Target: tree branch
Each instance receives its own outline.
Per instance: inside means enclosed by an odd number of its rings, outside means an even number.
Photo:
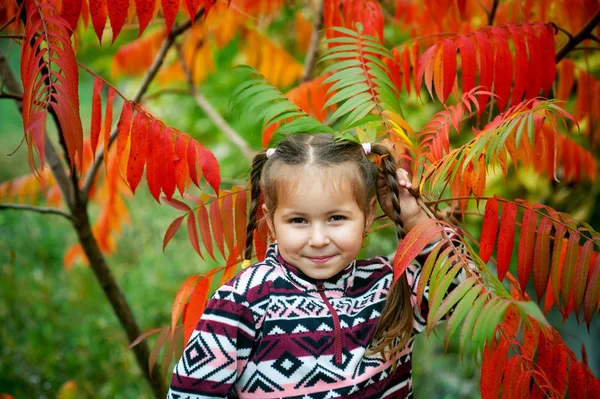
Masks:
[[[323,0],[318,0],[317,2],[314,19],[313,27],[310,44],[305,58],[304,71],[301,81],[304,82],[311,80],[316,62],[316,55],[324,23],[324,19]]]
[[[223,133],[243,154],[246,159],[250,161],[254,158],[255,153],[248,144],[225,120],[221,115],[203,95],[199,93],[193,81],[189,68],[185,65],[184,56],[180,46],[176,45],[180,62],[192,95],[194,98],[197,104]]]
[[[191,20],[188,20],[180,26],[174,26],[169,35],[162,43],[160,48],[151,66],[144,77],[140,86],[132,101],[139,102],[148,89],[151,83],[157,74],[164,61],[167,52],[173,45],[176,38],[188,30],[192,25]],[[82,197],[87,200],[96,175],[102,164],[105,155],[103,149],[100,149],[93,164],[86,177],[82,190]],[[111,132],[108,147],[110,147],[116,138],[117,134],[116,124]],[[204,15],[204,7],[196,13],[195,18],[198,19]]]
[[[35,206],[19,204],[0,204],[0,210],[12,210],[29,211],[44,214],[52,214],[61,216],[65,218],[70,221],[72,221],[71,215],[65,212],[58,209],[52,208],[37,207]]]
[[[589,38],[591,33],[596,26],[600,23],[600,9],[596,13],[578,33],[570,39],[557,53],[555,59],[557,64],[561,60],[572,50],[580,43],[587,38]]]

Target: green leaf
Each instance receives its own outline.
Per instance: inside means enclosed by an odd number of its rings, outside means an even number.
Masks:
[[[477,279],[475,276],[472,276],[462,282],[450,292],[437,308],[437,305],[431,305],[433,301],[430,301],[430,306],[427,324],[434,326],[459,302],[472,287],[476,283]],[[439,290],[437,291],[444,292]]]
[[[340,118],[344,116],[359,105],[367,101],[372,101],[371,93],[360,93],[347,101],[341,106],[337,109],[331,117],[334,121],[336,118]]]
[[[489,293],[483,293],[474,303],[472,308],[468,309],[468,313],[465,319],[462,329],[461,328],[460,341],[461,355],[463,354],[471,348],[471,340],[473,329],[474,324],[477,318],[480,316],[483,306],[489,297]]]
[[[324,108],[328,107],[334,104],[338,104],[338,103],[356,95],[364,92],[369,90],[369,86],[363,83],[358,83],[347,87],[339,91],[335,94],[324,104]]]
[[[482,290],[482,286],[477,284],[470,289],[464,296],[458,304],[455,309],[448,321],[446,326],[445,347],[447,348],[449,341],[450,337],[456,332],[461,323],[465,318],[473,307],[473,303],[480,294]],[[484,293],[483,295],[488,295]]]

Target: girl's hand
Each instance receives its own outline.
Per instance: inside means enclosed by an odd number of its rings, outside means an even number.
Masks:
[[[408,190],[412,188],[412,184],[406,170],[400,168],[396,170],[399,188],[399,203],[401,210],[401,217],[405,233],[425,219],[430,218],[417,202],[417,199]],[[393,209],[385,176],[380,174],[377,179],[377,196],[380,204],[387,217],[393,220]]]

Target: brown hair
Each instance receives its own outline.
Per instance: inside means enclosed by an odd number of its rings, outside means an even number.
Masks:
[[[365,154],[360,144],[349,140],[336,140],[332,134],[302,134],[287,137],[278,144],[274,153],[268,158],[265,151],[258,153],[253,160],[250,181],[251,198],[244,256],[246,260],[252,257],[253,234],[258,222],[256,216],[260,203],[261,188],[268,213],[272,214],[277,207],[278,197],[283,194],[281,188],[289,177],[284,174],[285,167],[331,167],[339,169],[341,173],[347,173],[353,184],[353,193],[358,205],[367,217],[369,210],[369,203],[376,193],[376,184],[378,173],[385,177],[393,209],[393,217],[398,238],[401,239],[403,234],[399,201],[399,186],[397,180],[395,160],[386,147],[380,144],[372,144],[371,152],[380,156],[379,169]],[[411,335],[413,318],[410,296],[410,288],[404,273],[391,290],[383,309],[381,318],[374,332],[372,352],[381,352],[383,356],[388,352],[391,359],[404,348]],[[356,167],[347,168],[348,164]]]

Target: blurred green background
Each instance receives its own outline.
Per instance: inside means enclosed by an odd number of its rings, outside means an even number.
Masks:
[[[0,212],[0,393],[8,393],[17,398],[52,398],[73,388],[77,398],[150,398],[151,393],[128,347],[126,338],[90,269],[80,264],[68,271],[63,266],[64,252],[77,241],[74,231],[65,219],[55,216],[5,210]],[[203,261],[195,254],[183,230],[178,233],[163,254],[162,238],[170,222],[180,214],[168,206],[156,204],[144,184],[128,202],[132,222],[118,239],[118,250],[107,259],[143,330],[169,324],[172,303],[179,286],[191,274],[204,272],[217,264]],[[428,339],[423,335],[418,338],[413,361],[415,397],[456,398],[479,398],[479,365],[475,359],[458,357],[456,344],[451,344],[447,355],[443,350],[443,329]],[[188,95],[166,94],[144,104],[157,118],[195,137],[219,158],[225,188],[246,181],[250,165],[216,128]],[[568,212],[596,227],[600,225],[600,211],[596,203],[598,186],[565,187],[550,185],[531,172],[522,171],[504,183],[499,176],[490,178],[487,191],[510,198],[516,197],[543,203]],[[247,76],[230,68],[238,58],[238,44],[236,39],[215,55],[215,72],[199,88],[229,123],[256,149],[260,148],[260,127],[228,109],[229,94]],[[29,173],[25,144],[9,156],[21,143],[23,131],[21,118],[12,100],[1,100],[0,105],[0,182]],[[83,34],[78,53],[79,60],[119,87],[128,96],[132,96],[140,82],[134,78],[115,82],[110,75],[110,61],[119,45],[135,37],[137,30],[124,32],[113,46],[99,46],[89,30]],[[590,333],[571,319],[562,326],[559,314],[549,315],[576,353],[580,353],[581,342],[586,343],[591,365],[597,376],[600,369],[599,322],[596,317]],[[404,112],[414,129],[421,127],[439,107],[410,99],[405,101]],[[89,127],[92,79],[87,73],[80,73],[81,112],[85,132]],[[381,231],[362,256],[386,254],[393,252],[395,242],[393,231]],[[9,58],[14,74],[18,76],[19,48],[17,44],[0,40],[0,48]],[[280,30],[294,17],[291,10],[280,15],[270,29]],[[478,219],[471,221],[470,230],[478,237]],[[397,32],[385,32],[388,38],[400,40]],[[97,207],[90,206],[91,215],[97,214]],[[149,94],[160,88],[153,85]]]

